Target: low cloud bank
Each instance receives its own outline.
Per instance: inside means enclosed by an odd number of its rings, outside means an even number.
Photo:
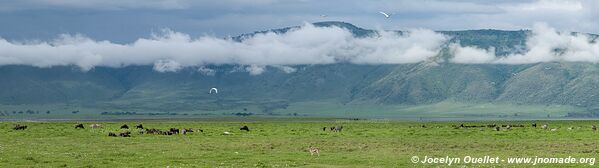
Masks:
[[[359,64],[389,64],[412,63],[420,62],[437,55],[441,49],[441,46],[448,38],[429,30],[415,30],[403,35],[395,33],[381,31],[378,36],[359,38],[353,36],[348,30],[336,27],[316,27],[310,24],[306,24],[301,27],[282,34],[272,33],[258,34],[240,42],[232,40],[206,36],[195,39],[186,34],[170,31],[165,31],[161,34],[146,38],[139,39],[131,44],[118,44],[107,41],[98,41],[79,35],[62,35],[53,41],[28,43],[18,42],[11,42],[0,38],[0,65],[30,65],[40,67],[48,67],[60,65],[75,65],[87,70],[97,66],[120,67],[130,65],[143,65],[154,64],[154,69],[161,72],[176,71],[184,67],[197,66],[212,64],[231,64],[246,65],[248,71],[254,74],[258,74],[264,71],[264,66],[274,66],[287,72],[293,72],[287,65],[314,64],[329,64],[343,62],[347,62]]]
[[[496,56],[493,48],[484,49],[473,46],[462,46],[458,44],[447,44],[450,37],[429,30],[417,29],[401,34],[385,31],[378,31],[377,35],[359,38],[352,35],[350,31],[337,27],[317,27],[311,24],[306,24],[298,28],[280,34],[274,33],[257,34],[239,41],[208,36],[193,38],[186,34],[170,31],[154,35],[150,38],[143,38],[129,44],[119,44],[108,41],[98,41],[79,35],[62,35],[58,38],[50,41],[36,42],[17,42],[0,39],[0,65],[29,65],[39,67],[48,67],[64,65],[75,65],[86,71],[97,66],[120,67],[131,65],[154,65],[154,70],[162,72],[175,72],[186,67],[199,67],[198,71],[209,75],[215,72],[203,65],[213,65],[232,64],[241,65],[240,71],[246,71],[253,75],[262,74],[268,66],[279,69],[287,73],[296,71],[292,65],[345,63],[364,64],[392,64],[415,63],[427,61],[435,61],[443,47],[448,46],[452,56],[448,61],[452,63],[475,64],[524,64],[541,62],[562,61],[599,62],[599,46],[589,37],[582,34],[560,33],[544,24],[535,25],[531,35],[527,39],[526,52],[504,56]]]
[[[453,56],[449,61],[454,63],[475,64],[482,64],[486,63],[495,64],[527,64],[543,62],[563,61],[570,62],[586,62],[595,63],[599,62],[599,44],[595,42],[595,38],[585,34],[565,32],[559,32],[543,23],[537,23],[532,30],[532,34],[527,38],[526,45],[526,52],[506,55],[507,56],[496,56],[494,48],[483,49],[470,46],[461,46],[457,44],[452,44],[449,48]]]

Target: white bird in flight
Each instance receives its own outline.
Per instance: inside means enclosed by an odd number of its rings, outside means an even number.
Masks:
[[[390,18],[391,14],[388,14],[384,12],[380,11],[378,12],[386,17],[384,18]]]
[[[209,92],[209,94],[212,94],[213,90],[216,95],[218,93],[218,89],[216,88],[211,88]]]

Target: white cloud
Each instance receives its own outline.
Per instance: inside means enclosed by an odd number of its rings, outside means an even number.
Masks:
[[[184,9],[190,7],[191,0],[22,0],[17,2],[13,2],[13,8],[18,9],[53,8],[61,7],[68,8],[94,9],[109,10],[138,9],[140,8],[153,9],[167,10],[174,9]]]
[[[454,43],[449,46],[450,53],[451,53],[453,57],[449,61],[454,63],[471,64],[481,64],[488,63],[496,59],[495,53],[495,49],[491,48],[487,50],[481,49],[477,47],[471,46],[463,46]]]
[[[543,62],[561,61],[574,62],[588,62],[595,63],[599,62],[599,44],[595,42],[589,36],[585,34],[566,32],[560,32],[544,23],[535,24],[531,35],[527,38],[526,47],[526,52],[522,53],[517,53],[499,57],[495,55],[495,52],[493,48],[487,50],[468,46],[464,47],[453,44],[450,48],[454,56],[450,61],[458,63],[483,63],[506,64],[527,64]]]
[[[205,67],[205,66],[201,66],[198,68],[198,72],[199,72],[204,75],[209,76],[214,76],[216,73],[216,71],[212,69],[208,68]]]
[[[450,63],[474,64],[490,63],[495,64],[523,64],[556,61],[589,62],[599,62],[599,44],[595,43],[586,35],[561,32],[544,24],[536,24],[526,42],[526,51],[505,56],[495,56],[495,48],[483,49],[472,46],[461,46],[457,44],[447,44],[449,37],[429,30],[417,29],[402,34],[386,31],[378,31],[377,35],[366,37],[354,37],[348,30],[337,27],[315,27],[309,23],[284,33],[264,33],[245,38],[242,42],[208,36],[193,38],[186,34],[170,31],[154,35],[150,38],[143,38],[129,44],[119,44],[108,41],[96,41],[81,35],[63,35],[54,40],[43,42],[12,42],[0,38],[0,65],[28,65],[40,67],[49,67],[63,65],[75,65],[86,71],[97,66],[120,67],[131,65],[154,65],[155,70],[161,72],[174,72],[186,67],[199,67],[198,72],[208,75],[214,75],[215,71],[203,66],[208,65],[217,65],[230,64],[239,66],[236,71],[248,72],[253,75],[261,74],[270,66],[281,70],[286,73],[296,72],[295,65],[346,63],[363,64],[395,64],[442,61],[437,57],[444,46],[448,46],[451,54]]]
[[[49,67],[59,65],[76,65],[85,70],[98,66],[120,67],[130,65],[143,65],[154,64],[154,69],[158,71],[167,72],[179,70],[183,67],[191,67],[212,64],[220,65],[225,64],[252,65],[245,69],[253,74],[258,74],[264,71],[265,66],[285,66],[305,64],[329,64],[341,62],[349,62],[359,64],[392,64],[421,62],[437,55],[447,37],[429,30],[415,30],[402,35],[392,32],[381,31],[378,36],[359,38],[353,36],[348,30],[337,27],[316,27],[310,24],[306,24],[301,27],[282,34],[273,33],[257,34],[240,42],[207,36],[195,39],[185,34],[166,30],[163,34],[155,35],[148,39],[143,38],[129,44],[118,44],[107,41],[97,41],[78,35],[62,35],[57,39],[47,42],[28,43],[12,42],[5,40],[0,40],[0,65],[16,64],[43,67]],[[282,71],[289,72],[295,71],[288,67],[282,67]]]
[[[249,72],[250,75],[258,75],[263,73],[266,69],[266,67],[262,65],[250,65],[245,68],[246,71]]]
[[[289,66],[275,65],[277,66],[272,66],[286,73],[293,73],[297,71],[297,69]]]
[[[159,60],[155,62],[154,65],[153,69],[159,72],[176,72],[180,70],[182,68],[180,63],[170,60]]]

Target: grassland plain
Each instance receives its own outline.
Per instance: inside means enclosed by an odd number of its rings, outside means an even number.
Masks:
[[[11,129],[17,122],[0,122],[0,167],[447,167],[447,164],[413,164],[410,159],[414,156],[455,157],[462,158],[466,156],[479,157],[487,156],[504,158],[511,157],[577,157],[594,158],[599,156],[599,132],[592,131],[591,126],[599,121],[536,121],[539,125],[548,124],[550,128],[557,128],[557,132],[530,127],[531,121],[437,122],[414,122],[383,120],[368,120],[352,121],[337,119],[270,119],[248,118],[242,120],[217,119],[172,121],[152,120],[97,122],[80,122],[88,126],[93,123],[100,123],[103,127],[99,129],[74,129],[75,122],[18,122],[29,126],[25,131],[16,131]],[[202,129],[203,133],[197,132],[186,135],[161,135],[139,134],[137,129],[130,129],[133,133],[131,138],[106,136],[110,132],[123,132],[119,127],[125,123],[132,126],[141,122],[147,128],[167,129],[172,127]],[[542,164],[533,166],[532,164],[468,164],[460,163],[451,166],[486,167],[588,167],[590,164]],[[462,125],[509,124],[522,124],[528,127],[497,131],[491,128],[454,129],[452,125]],[[344,128],[341,132],[322,131],[323,127],[329,127],[342,124]],[[321,156],[311,156],[308,151],[309,145],[320,148]],[[239,126],[248,125],[252,131],[246,132],[240,131]],[[232,135],[222,135],[224,131],[232,132]]]

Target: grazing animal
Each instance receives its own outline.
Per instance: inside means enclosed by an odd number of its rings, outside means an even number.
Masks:
[[[184,128],[180,131],[185,135],[187,134],[185,133],[190,133],[194,132],[192,128],[187,129]]]
[[[425,126],[424,124],[420,127],[425,128],[426,128],[426,124]]]
[[[26,125],[22,125],[16,124],[18,125],[14,125],[16,126],[12,129],[17,130],[24,130],[28,127]]]
[[[335,126],[333,130],[333,132],[341,132],[343,128],[343,126]]]
[[[312,157],[314,154],[318,154],[316,155],[319,156],[319,152],[320,153],[318,148],[310,146],[308,149]]]
[[[548,125],[547,124],[543,124],[545,125],[542,125],[542,129],[546,129],[544,130],[548,129]]]
[[[557,131],[557,128],[554,128],[549,131]]]
[[[592,129],[593,131],[597,131],[597,126],[596,125],[592,125]]]
[[[232,133],[226,131],[222,133],[224,134],[222,135],[231,135]]]
[[[130,134],[132,132],[127,131],[127,132],[120,133],[119,136],[124,137],[131,137]]]
[[[532,127],[536,127],[535,128],[538,126],[536,125],[538,124],[534,123],[533,122]]]
[[[117,136],[115,133],[111,132],[109,132],[108,136],[114,137],[118,137]]]
[[[568,130],[573,130],[575,128],[573,127],[569,127]]]
[[[506,129],[509,130],[511,129],[511,125],[507,125]]]
[[[496,126],[495,129],[496,131],[500,131],[500,127],[498,126]]]
[[[169,133],[172,133],[168,135],[176,134],[179,134],[179,129],[177,128],[170,128]]]
[[[323,131],[326,131],[326,128],[328,127],[323,127]]]
[[[89,126],[93,129],[99,128],[102,126],[99,124],[92,124]]]
[[[77,124],[75,127],[75,129],[80,129],[78,128],[84,129],[84,125],[82,124]]]
[[[161,131],[157,129],[151,128],[153,129],[144,129],[146,130],[146,134],[160,134]]]
[[[241,130],[250,131],[249,127],[245,126],[244,126],[239,129]]]
[[[129,129],[129,126],[126,124],[125,124],[121,126],[120,129]]]
[[[135,127],[138,129],[144,129],[143,125],[141,124],[140,124]]]

